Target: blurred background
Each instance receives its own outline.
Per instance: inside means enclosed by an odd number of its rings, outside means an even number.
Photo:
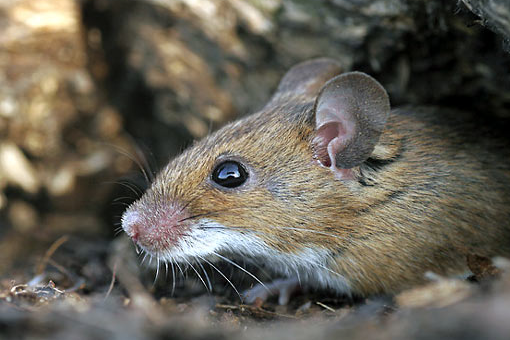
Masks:
[[[155,172],[188,144],[233,119],[261,108],[275,89],[280,78],[292,65],[311,58],[324,56],[338,59],[346,70],[359,70],[371,74],[383,84],[389,92],[393,106],[408,104],[439,105],[477,112],[494,120],[510,117],[510,4],[505,0],[480,1],[476,0],[316,0],[0,0],[0,276],[5,287],[13,282],[25,282],[38,273],[37,265],[50,246],[65,235],[60,251],[67,256],[50,265],[56,268],[52,280],[68,277],[58,266],[83,279],[89,290],[108,285],[112,275],[104,263],[110,251],[120,217],[127,204],[138,197],[146,185],[140,166],[147,171]]]

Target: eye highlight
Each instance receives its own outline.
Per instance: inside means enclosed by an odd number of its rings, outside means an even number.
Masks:
[[[226,188],[233,188],[238,187],[244,184],[248,178],[248,173],[242,164],[235,161],[229,160],[221,163],[216,166],[212,173],[211,177],[214,182],[219,185]]]

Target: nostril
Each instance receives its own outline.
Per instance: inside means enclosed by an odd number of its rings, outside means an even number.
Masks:
[[[140,225],[138,224],[130,224],[123,227],[129,237],[135,242],[136,242],[139,240],[140,236]]]
[[[124,230],[128,235],[130,237],[135,241],[139,240],[140,232],[140,219],[139,215],[135,212],[132,212],[128,211],[123,215],[122,220],[122,227]]]
[[[134,242],[137,242],[139,237],[139,233],[138,231],[134,231],[130,236]]]

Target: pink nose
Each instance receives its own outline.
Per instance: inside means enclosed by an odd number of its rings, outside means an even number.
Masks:
[[[122,226],[124,230],[133,241],[147,250],[155,252],[161,252],[170,248],[179,242],[189,228],[189,221],[185,219],[189,216],[187,211],[174,204],[154,204],[148,208],[147,203],[142,205],[135,205],[129,208],[124,214],[122,218]]]
[[[128,235],[130,237],[134,240],[133,241],[137,242],[139,237],[140,223],[141,218],[139,216],[137,212],[128,211],[123,215],[122,220],[122,226],[124,230]]]

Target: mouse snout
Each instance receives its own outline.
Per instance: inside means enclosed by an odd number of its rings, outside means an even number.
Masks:
[[[141,225],[141,219],[138,213],[136,212],[128,211],[123,215],[122,220],[122,227],[129,237],[133,239],[133,241],[137,242],[138,241]]]
[[[138,245],[151,252],[161,252],[167,250],[177,243],[186,233],[189,228],[187,221],[189,215],[186,210],[175,204],[170,204],[166,205],[160,205],[149,207],[144,205],[131,207],[125,212],[122,218],[122,227],[129,237]]]

